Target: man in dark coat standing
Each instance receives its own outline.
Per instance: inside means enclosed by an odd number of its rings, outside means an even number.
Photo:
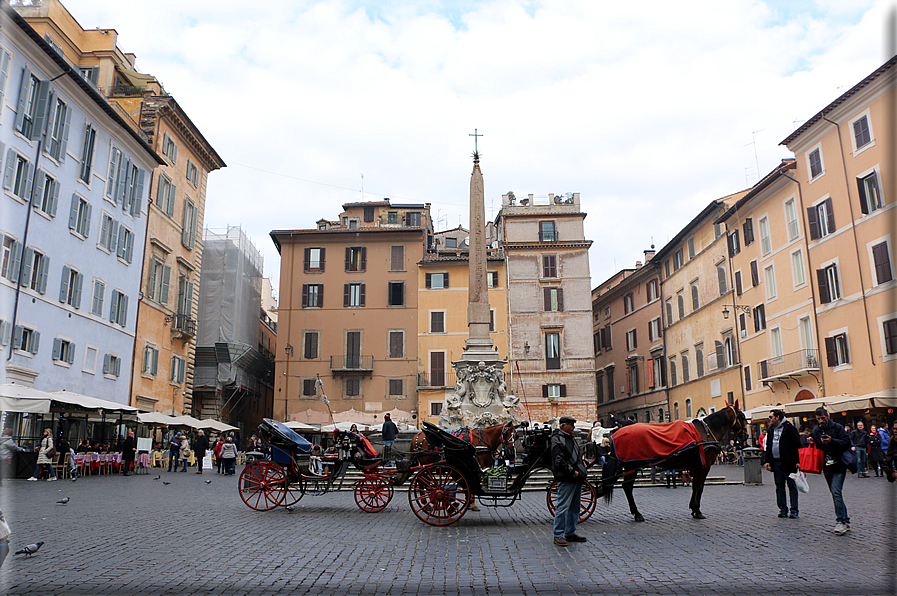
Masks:
[[[773,471],[776,488],[776,497],[780,518],[788,517],[795,519],[799,517],[798,500],[798,493],[794,480],[788,476],[799,470],[799,457],[800,439],[798,431],[785,417],[783,410],[775,409],[769,414],[769,430],[767,436],[765,458],[767,471]],[[790,515],[787,505],[785,488],[787,484],[791,504]]]
[[[197,431],[197,437],[194,443],[194,450],[198,467],[196,474],[203,474],[203,460],[206,452],[209,446],[208,438],[202,429]]]
[[[122,465],[124,472],[124,476],[130,476],[136,454],[136,449],[137,445],[133,430],[127,430],[127,436],[122,443]]]
[[[566,547],[571,542],[587,542],[586,538],[578,536],[576,532],[580,510],[582,483],[586,480],[587,472],[580,450],[573,435],[576,420],[568,415],[559,418],[560,427],[552,432],[550,442],[550,452],[553,475],[557,483],[558,496],[554,519],[554,545]]]
[[[386,413],[384,416],[384,422],[382,426],[382,436],[384,444],[384,451],[383,458],[387,460],[385,466],[392,466],[392,450],[395,439],[398,433],[398,427],[392,422],[390,414]]]
[[[830,490],[833,500],[836,517],[836,524],[833,532],[837,535],[843,535],[850,530],[850,521],[846,505],[843,498],[842,490],[848,467],[842,461],[843,452],[850,449],[850,439],[842,426],[829,418],[827,411],[824,407],[818,407],[815,412],[817,423],[811,434],[816,447],[824,452],[823,474]]]

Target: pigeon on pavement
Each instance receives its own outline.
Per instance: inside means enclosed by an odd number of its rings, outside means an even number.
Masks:
[[[27,545],[22,549],[14,553],[17,555],[22,554],[31,555],[36,553],[40,549],[44,542],[39,542]]]
[[[71,482],[76,482],[78,478],[75,476],[74,475],[71,479],[70,478]]]
[[[169,485],[172,483],[165,481],[163,481],[163,484],[165,485]]]
[[[212,482],[212,480],[206,480],[205,483],[207,484],[211,484]]]
[[[70,500],[70,497],[66,497],[61,500],[57,501],[57,505],[58,504],[66,505]]]
[[[161,479],[161,475],[157,475],[153,480],[155,481],[159,481]]]
[[[287,506],[284,508],[286,509],[288,513],[292,513],[294,511],[294,507],[291,505]]]

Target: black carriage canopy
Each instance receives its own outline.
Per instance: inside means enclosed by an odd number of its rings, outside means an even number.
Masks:
[[[288,447],[294,446],[306,453],[311,451],[313,444],[283,424],[277,421],[265,418],[258,428],[268,441],[276,445]]]

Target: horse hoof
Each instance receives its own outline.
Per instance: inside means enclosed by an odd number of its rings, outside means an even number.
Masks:
[[[706,517],[700,512],[692,512],[692,517],[696,519],[706,519]]]
[[[645,520],[643,516],[639,513],[634,516],[634,520],[637,522],[644,522]]]

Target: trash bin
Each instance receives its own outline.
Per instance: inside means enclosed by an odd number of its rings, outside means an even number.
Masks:
[[[762,451],[758,448],[753,447],[743,448],[744,470],[744,485],[762,485],[761,461]]]

